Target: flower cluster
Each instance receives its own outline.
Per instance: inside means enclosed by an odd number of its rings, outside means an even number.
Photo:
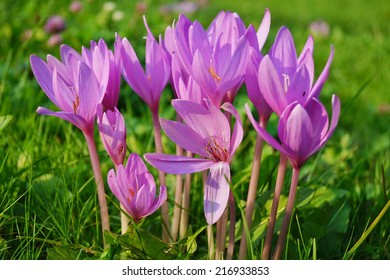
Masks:
[[[247,26],[237,13],[221,11],[207,28],[183,15],[171,26],[167,27],[164,36],[154,37],[144,17],[146,47],[144,69],[129,39],[116,35],[114,51],[109,50],[104,41],[92,42],[90,48],[83,48],[80,54],[65,44],[61,48],[61,61],[49,55],[46,62],[37,56],[31,56],[32,70],[39,84],[50,99],[61,111],[56,112],[40,107],[36,112],[46,115],[53,115],[66,120],[77,126],[90,141],[96,120],[104,146],[116,167],[108,172],[108,184],[126,212],[137,222],[156,211],[167,199],[168,193],[165,186],[165,173],[176,174],[187,174],[201,171],[208,172],[204,178],[204,210],[206,222],[210,225],[221,221],[227,207],[234,208],[234,200],[231,189],[231,163],[244,135],[241,117],[233,104],[240,88],[245,84],[249,100],[253,103],[259,117],[258,122],[253,116],[249,105],[245,106],[246,113],[258,135],[259,144],[265,141],[289,160],[294,170],[298,172],[307,159],[324,146],[336,128],[340,112],[340,102],[337,96],[332,97],[332,116],[330,121],[324,106],[320,101],[320,93],[328,76],[334,53],[332,46],[329,57],[320,75],[315,81],[313,52],[314,46],[313,38],[309,36],[299,56],[291,32],[285,27],[281,27],[268,53],[262,51],[268,36],[271,20],[271,14],[267,9],[257,31],[252,25]],[[160,194],[156,195],[155,181],[138,155],[131,154],[124,168],[123,163],[126,152],[126,129],[124,118],[117,108],[121,77],[146,104],[152,112],[157,153],[148,153],[144,155],[145,160],[160,171]],[[176,121],[159,118],[160,96],[168,82],[172,87],[174,95],[172,105],[178,116]],[[161,139],[160,126],[165,133],[182,151],[175,155],[164,154]],[[278,140],[268,133],[266,127],[272,112],[278,116]],[[254,197],[248,193],[246,219],[250,228],[253,210],[249,205],[253,203]],[[100,168],[96,158],[90,155],[94,170]],[[163,209],[163,217],[166,228],[169,221],[168,212]],[[178,183],[176,190],[180,205],[181,187]],[[217,250],[223,250],[224,242],[218,242]],[[253,166],[252,176],[258,176],[258,170]],[[294,191],[290,191],[290,197],[293,203],[295,195]],[[258,181],[250,180],[255,190]],[[254,157],[261,158],[261,148]],[[234,226],[234,214],[229,222]]]

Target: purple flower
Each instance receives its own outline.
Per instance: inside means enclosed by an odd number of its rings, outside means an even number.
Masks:
[[[158,111],[159,103],[162,92],[169,80],[170,76],[170,59],[167,55],[161,39],[159,44],[154,37],[147,25],[145,17],[144,18],[145,26],[148,32],[148,36],[146,38],[146,46],[145,71],[144,71],[134,50],[129,41],[125,38],[121,39],[118,35],[116,39],[116,51],[120,52],[121,58],[123,77],[130,86],[150,108],[152,112]]]
[[[61,51],[62,62],[49,55],[47,57],[47,63],[37,56],[32,55],[30,59],[32,70],[39,84],[49,98],[61,111],[59,112],[54,112],[40,106],[37,110],[39,114],[56,116],[70,122],[83,131],[92,131],[93,129],[97,105],[101,102],[104,92],[104,87],[99,84],[93,71],[85,62],[83,62],[80,55],[70,47],[63,45]]]
[[[106,90],[110,72],[108,57],[103,58],[98,55],[88,56],[89,51],[83,50],[83,55],[81,55],[73,49],[66,45],[62,45],[60,49],[62,62],[49,54],[46,62],[33,54],[30,59],[32,70],[40,86],[49,98],[61,111],[57,112],[41,107],[36,110],[39,114],[56,116],[72,123],[84,132],[89,132],[93,131],[94,123],[98,104],[102,102]]]
[[[115,165],[118,166],[122,164],[125,157],[126,151],[126,129],[124,119],[122,115],[117,108],[114,108],[114,111],[108,110],[105,113],[103,110],[102,105],[99,105],[97,111],[97,117],[98,129],[105,148]]]
[[[154,179],[150,172],[148,172],[147,168],[138,154],[133,153],[129,157],[125,168],[121,163],[116,172],[112,168],[108,173],[108,182],[110,189],[130,216],[137,222],[142,218],[150,215],[156,211],[165,201],[167,198],[166,186],[161,186],[159,195],[156,198],[156,187]]]
[[[263,56],[261,50],[264,45],[267,38],[270,27],[271,16],[269,11],[270,10],[266,9],[263,19],[257,32],[255,30],[253,26],[249,26],[246,36],[251,47],[250,57],[246,71],[244,77],[248,95],[249,98],[254,105],[258,112],[260,119],[268,120],[272,112],[272,110],[267,103],[264,98],[259,85],[261,82],[262,77],[258,73],[260,63]]]
[[[108,109],[113,110],[118,104],[121,77],[120,60],[120,53],[113,53],[107,46],[103,39],[101,39],[97,42],[91,41],[90,45],[90,49],[83,47],[82,50],[82,55],[83,59],[87,64],[93,70],[98,81],[106,87],[104,97],[102,103],[106,111]],[[107,66],[109,68],[108,73],[106,70]]]
[[[222,108],[232,114],[236,119],[236,121],[232,135],[228,119],[213,103],[207,100],[205,106],[193,102],[182,100],[173,100],[172,103],[176,111],[182,118],[186,124],[169,120],[161,119],[161,125],[164,130],[170,139],[184,149],[200,156],[202,158],[197,158],[154,153],[152,154],[145,154],[145,158],[151,165],[164,172],[174,174],[183,174],[196,172],[208,169],[211,169],[206,182],[204,193],[204,210],[207,222],[211,224],[215,223],[221,216],[226,206],[229,195],[230,167],[230,163],[237,148],[241,142],[243,137],[243,130],[241,120],[235,108],[229,103],[225,103]]]
[[[175,52],[182,68],[182,72],[189,76],[192,76],[194,80],[201,88],[212,102],[218,107],[226,100],[232,101],[243,82],[243,77],[249,54],[249,49],[247,40],[245,36],[246,28],[242,21],[236,13],[224,12],[220,12],[217,16],[206,32],[203,28],[200,23],[196,21],[192,23],[185,16],[181,15],[173,32],[174,36],[169,37],[174,39],[174,44],[168,42],[170,53]]]
[[[281,115],[278,127],[278,135],[280,142],[276,140],[255,121],[248,106],[246,106],[246,112],[252,124],[261,137],[273,147],[278,150],[289,158],[294,168],[300,168],[308,158],[322,148],[332,135],[337,125],[340,112],[340,102],[337,96],[333,94],[332,101],[332,117],[330,125],[327,112],[324,106],[315,98],[308,101],[305,107],[298,102],[291,103]]]
[[[58,15],[54,15],[49,18],[45,24],[44,29],[47,33],[52,34],[58,33],[62,32],[65,28],[66,27],[65,22],[62,16]]]
[[[318,98],[323,85],[328,77],[331,63],[333,59],[334,50],[332,46],[330,55],[324,69],[313,86],[314,78],[314,64],[312,55],[313,51],[313,38],[309,37],[299,57],[297,55],[293,39],[291,33],[286,27],[282,27],[279,31],[274,43],[269,53],[262,59],[258,70],[259,80],[259,86],[264,98],[275,113],[280,116],[287,106],[294,102],[297,102],[304,106],[307,102],[313,98]]]

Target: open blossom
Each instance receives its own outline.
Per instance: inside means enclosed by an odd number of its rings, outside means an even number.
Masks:
[[[167,198],[166,186],[161,186],[159,195],[156,197],[156,185],[153,177],[146,167],[139,155],[134,153],[129,156],[126,166],[119,165],[116,172],[112,168],[108,173],[108,184],[111,190],[129,215],[137,222],[141,219],[152,214],[164,203]]]
[[[325,107],[315,97],[308,101],[305,107],[297,102],[290,104],[281,115],[278,126],[278,135],[280,142],[275,139],[263,128],[255,121],[248,106],[246,106],[246,112],[252,124],[256,130],[267,143],[288,157],[295,168],[300,168],[308,158],[322,148],[332,135],[337,125],[340,112],[340,102],[337,96],[333,94],[332,101],[332,118],[330,123]]]
[[[198,21],[191,22],[183,15],[180,16],[175,27],[171,32],[169,38],[174,41],[166,44],[170,52],[174,52],[179,60],[183,73],[188,76],[192,76],[194,80],[201,88],[212,102],[218,107],[226,100],[233,100],[237,91],[243,82],[243,77],[249,53],[249,49],[247,40],[245,36],[246,28],[242,21],[236,13],[226,12],[220,12],[206,31]]]
[[[97,117],[98,129],[105,148],[110,157],[116,166],[118,166],[123,163],[126,152],[126,129],[124,119],[122,115],[117,108],[114,108],[114,111],[108,110],[105,113],[103,110],[102,105],[99,105],[97,111]]]
[[[329,69],[333,58],[334,50],[331,46],[331,51],[327,62],[322,72],[314,84],[313,37],[309,37],[301,53],[298,58],[292,36],[290,32],[286,27],[282,27],[279,31],[274,43],[269,53],[261,61],[258,72],[259,78],[259,86],[264,98],[275,113],[280,116],[286,107],[295,101],[299,102],[303,106],[314,97],[318,98],[321,90],[329,74]]]
[[[101,40],[97,43],[91,42],[91,49],[83,48],[81,55],[72,48],[66,45],[62,45],[60,49],[61,61],[50,55],[47,56],[47,62],[33,54],[30,59],[32,70],[40,86],[53,103],[62,111],[54,112],[45,108],[39,107],[37,111],[39,114],[56,116],[70,122],[83,131],[91,131],[93,128],[98,104],[103,102],[107,94],[112,100],[118,97],[111,97],[119,91],[120,76],[116,75],[111,62],[112,57],[103,40]]]
[[[116,39],[115,51],[120,53],[121,56],[122,70],[123,77],[130,86],[150,108],[152,112],[158,110],[160,98],[163,90],[169,81],[170,75],[170,60],[163,45],[161,37],[160,38],[160,43],[156,41],[148,26],[144,16],[144,21],[148,34],[146,38],[145,72],[142,67],[137,55],[129,41],[125,38],[121,39],[118,35]]]
[[[235,108],[230,103],[226,103],[221,107],[230,113],[236,118],[236,121],[232,135],[228,118],[210,101],[206,100],[206,106],[194,102],[183,100],[172,100],[173,106],[177,112],[184,120],[185,124],[179,122],[161,119],[161,126],[171,140],[183,148],[201,157],[199,158],[153,153],[154,154],[145,154],[145,158],[151,165],[164,172],[174,174],[183,174],[196,172],[209,169],[210,171],[205,185],[204,196],[204,210],[207,222],[211,224],[215,223],[220,217],[226,207],[229,195],[230,163],[237,148],[241,142],[243,137],[243,130],[241,120]]]

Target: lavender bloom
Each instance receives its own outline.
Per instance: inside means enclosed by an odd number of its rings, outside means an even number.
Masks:
[[[207,222],[211,224],[215,223],[221,216],[226,206],[229,197],[230,163],[237,148],[241,142],[243,137],[243,130],[241,120],[235,108],[229,103],[225,103],[222,107],[236,118],[236,123],[232,135],[228,119],[213,103],[208,100],[206,101],[206,106],[192,102],[183,100],[173,100],[172,103],[176,111],[182,118],[186,124],[174,121],[162,119],[160,121],[162,127],[170,139],[184,149],[200,156],[202,158],[196,158],[155,153],[151,154],[145,154],[145,158],[151,165],[164,172],[174,174],[183,174],[196,172],[208,169],[211,169],[206,182],[204,193],[204,210]]]
[[[123,77],[130,86],[150,108],[152,112],[158,111],[159,103],[162,92],[168,82],[170,75],[170,62],[165,50],[160,39],[160,44],[157,42],[147,25],[145,17],[144,18],[145,26],[148,32],[148,36],[146,38],[146,66],[144,71],[134,50],[127,38],[121,39],[118,35],[116,41],[116,47],[115,52],[119,52],[121,56],[122,70]]]
[[[40,106],[37,110],[39,114],[56,116],[72,123],[84,132],[93,130],[95,116],[97,105],[102,101],[105,87],[100,84],[96,78],[92,69],[82,60],[80,55],[70,47],[63,45],[61,48],[61,55],[63,63],[48,54],[47,63],[37,56],[32,55],[30,59],[32,70],[39,84],[49,98],[61,111],[59,112],[54,112]]]
[[[39,84],[49,98],[61,111],[56,113],[40,106],[37,110],[39,114],[56,116],[72,123],[84,132],[89,132],[93,131],[94,123],[98,104],[102,102],[108,86],[107,86],[110,75],[109,56],[101,56],[100,52],[95,48],[91,51],[83,48],[83,56],[67,45],[62,45],[60,49],[62,62],[50,55],[47,56],[47,62],[34,55],[30,57],[31,66],[34,74]]]
[[[286,27],[282,27],[279,31],[275,41],[269,53],[261,61],[258,72],[259,78],[259,85],[264,98],[275,113],[280,116],[288,105],[296,101],[304,106],[307,102],[313,98],[318,98],[323,85],[328,77],[331,63],[333,59],[334,51],[332,46],[330,55],[324,69],[313,86],[314,78],[314,64],[312,55],[313,49],[313,38],[309,37],[299,57],[297,57],[295,46],[291,33]]]
[[[322,148],[332,135],[337,125],[340,112],[340,102],[337,96],[333,94],[332,101],[332,117],[330,125],[327,112],[324,106],[315,98],[308,101],[305,107],[298,102],[291,103],[281,115],[278,127],[278,134],[280,142],[275,139],[255,121],[248,106],[246,106],[246,112],[252,124],[256,130],[266,142],[289,158],[294,168],[300,168],[308,158]]]
[[[98,129],[105,148],[115,165],[118,166],[122,164],[126,153],[126,129],[124,119],[122,115],[117,108],[114,108],[114,111],[108,110],[104,113],[102,105],[99,105],[97,111],[97,117]]]
[[[108,173],[108,185],[113,193],[130,216],[137,222],[141,219],[152,214],[164,203],[167,198],[167,191],[165,186],[161,186],[159,195],[156,198],[156,185],[153,176],[148,171],[145,165],[139,155],[133,153],[129,157],[125,168],[121,163],[118,168],[116,173],[112,168]]]
[[[54,15],[49,18],[45,24],[44,29],[47,33],[52,34],[59,33],[63,31],[66,27],[65,22],[62,16],[58,15]]]
[[[259,85],[261,82],[262,76],[258,72],[260,63],[263,57],[261,50],[264,45],[269,32],[271,17],[268,9],[266,9],[263,19],[257,32],[255,30],[253,26],[249,26],[246,36],[251,47],[250,57],[244,78],[249,98],[254,105],[258,112],[260,119],[268,120],[272,112],[272,110],[267,103],[264,98]]]
[[[196,21],[192,23],[185,16],[181,15],[173,32],[174,44],[169,43],[171,52],[175,52],[182,68],[182,72],[192,77],[205,93],[212,102],[218,107],[226,100],[232,101],[237,91],[243,82],[243,77],[249,53],[249,48],[245,35],[246,29],[243,23],[237,14],[228,12],[220,12],[215,19],[207,31],[203,29],[200,23]],[[172,50],[172,45],[174,45],[174,50]]]

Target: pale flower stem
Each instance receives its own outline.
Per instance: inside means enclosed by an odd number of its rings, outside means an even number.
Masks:
[[[245,214],[245,218],[249,231],[251,228],[255,202],[259,175],[261,164],[261,160],[263,148],[263,144],[264,142],[261,136],[257,135],[254,154],[254,159],[253,157],[251,176],[249,185],[246,206]],[[243,260],[246,258],[247,250],[247,236],[244,225],[242,228],[240,247],[239,250],[239,259]],[[265,128],[267,124],[267,120],[261,119],[260,123],[261,127]]]
[[[163,153],[163,150],[161,134],[161,130],[158,113],[158,110],[152,110],[153,125],[154,129],[154,134],[156,150],[157,153]],[[168,202],[166,201],[162,204],[161,208],[162,216],[162,239],[164,242],[168,242],[170,238],[169,225],[169,213]],[[159,170],[159,179],[160,185],[165,186],[166,186],[165,177],[165,173]]]
[[[92,167],[97,188],[98,199],[100,211],[102,225],[102,229],[103,241],[104,248],[108,247],[105,241],[105,237],[104,232],[106,231],[110,231],[109,219],[108,212],[107,204],[105,195],[104,184],[102,175],[98,156],[94,139],[93,130],[89,132],[84,132],[84,136],[85,136],[90,156]]]
[[[184,185],[182,206],[180,218],[180,229],[179,233],[180,235],[180,239],[182,239],[186,237],[188,226],[189,213],[190,199],[191,178],[191,174],[186,174],[185,179]],[[187,151],[186,155],[189,157],[193,156],[191,152]]]
[[[295,199],[297,188],[299,177],[300,169],[294,167],[293,170],[292,178],[290,187],[290,191],[287,203],[286,210],[281,230],[275,250],[272,259],[280,259],[282,252],[284,249],[285,244],[287,236],[287,234],[293,209]]]
[[[215,259],[214,252],[214,240],[213,225],[208,225],[207,228],[208,247],[208,257],[210,260],[214,260]]]
[[[230,221],[229,234],[229,240],[226,259],[228,260],[232,260],[233,258],[234,249],[235,233],[236,218],[235,217],[236,213],[235,208],[235,204],[234,197],[232,191],[230,191],[229,198]]]
[[[183,182],[183,176],[179,174],[180,175],[176,175],[176,182],[175,197],[175,201],[173,215],[171,232],[172,234],[172,240],[175,242],[177,238],[179,230],[181,212],[182,204]],[[176,145],[176,155],[182,156],[181,155],[183,154],[183,150],[180,146]],[[177,113],[176,119],[179,123],[182,121],[180,116]]]
[[[287,157],[281,153],[279,164],[277,178],[275,187],[273,200],[270,213],[270,216],[267,229],[266,236],[262,253],[262,259],[265,260],[269,258],[272,242],[272,238],[275,224],[280,196],[283,185],[285,174],[287,162]]]
[[[221,250],[220,246],[221,234],[221,217],[216,223],[216,243],[215,256],[215,260],[220,260],[221,258],[220,259]]]
[[[217,242],[219,246],[219,258],[217,259],[224,259],[225,255],[225,248],[226,234],[228,218],[228,207],[226,207],[220,219],[219,218],[220,226],[216,229],[220,231],[219,237],[217,238]]]
[[[129,222],[131,221],[129,219],[124,212],[123,214],[123,211],[126,211],[121,203],[120,206],[122,210],[120,213],[121,219],[121,233],[124,234],[127,232]]]
[[[121,220],[121,234],[125,234],[127,231],[129,222],[131,221],[129,219],[124,212],[127,212],[121,202],[120,204],[120,208],[121,208],[120,214]],[[117,171],[119,166],[120,165],[115,164],[115,170]]]

